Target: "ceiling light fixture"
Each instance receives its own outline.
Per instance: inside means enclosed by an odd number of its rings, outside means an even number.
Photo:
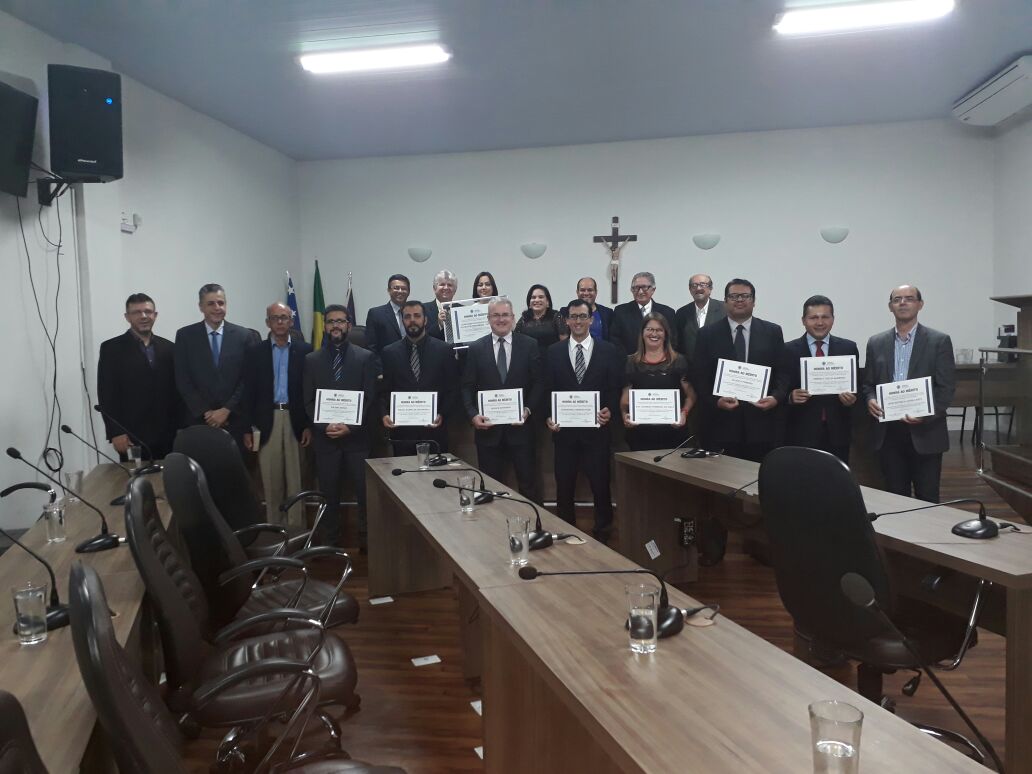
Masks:
[[[447,62],[453,56],[440,45],[433,44],[375,48],[306,54],[299,57],[299,62],[304,69],[315,74],[350,73],[426,66]]]
[[[779,18],[772,29],[783,35],[800,35],[854,31],[863,29],[882,28],[927,21],[942,17],[952,12],[955,6],[955,0],[878,0],[866,2],[851,2],[799,8],[785,11]]]

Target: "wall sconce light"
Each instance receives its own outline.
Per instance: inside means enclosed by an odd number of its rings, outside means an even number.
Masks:
[[[521,245],[520,249],[526,257],[533,260],[541,257],[547,251],[547,245],[540,243],[532,242]]]
[[[830,244],[838,244],[845,240],[849,234],[849,228],[842,226],[830,226],[820,228],[820,234],[823,239]]]
[[[422,247],[410,247],[407,252],[410,258],[417,263],[421,263],[426,261],[431,257],[432,251],[430,248]]]
[[[706,234],[699,234],[692,237],[693,243],[700,249],[705,250],[709,250],[715,247],[721,240],[721,235],[712,233]]]

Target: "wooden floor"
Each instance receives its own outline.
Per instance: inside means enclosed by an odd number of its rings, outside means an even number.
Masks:
[[[364,557],[356,557],[356,570],[349,587],[363,607],[359,624],[337,630],[350,645],[358,666],[362,709],[343,723],[345,746],[354,758],[374,763],[400,765],[412,773],[481,771],[484,765],[473,749],[482,743],[481,720],[470,704],[479,698],[477,687],[464,681],[458,638],[458,605],[450,589],[403,596],[388,604],[369,606]],[[696,598],[721,604],[722,613],[788,652],[792,647],[792,622],[779,601],[772,570],[736,550],[735,539],[722,565],[703,569],[699,582],[681,587]],[[1004,638],[981,631],[978,643],[957,672],[942,674],[942,680],[1004,757]],[[952,433],[953,450],[944,457],[942,499],[981,497],[995,518],[1015,518],[1009,508],[975,474],[970,441],[958,446],[956,433]],[[924,679],[915,697],[907,698],[899,690],[911,673],[886,677],[885,692],[897,700],[897,713],[908,720],[923,721],[969,734],[930,681]],[[192,771],[206,771],[217,735],[208,733],[188,749]],[[856,683],[853,668],[848,665],[823,670],[848,686]],[[411,658],[439,655],[441,664],[413,667]]]

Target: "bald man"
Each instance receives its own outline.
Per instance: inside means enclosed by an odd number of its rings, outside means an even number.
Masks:
[[[246,449],[258,452],[266,503],[267,523],[283,523],[283,515],[279,509],[281,502],[301,490],[301,473],[299,443],[303,447],[309,445],[311,433],[303,399],[303,376],[305,356],[313,350],[311,346],[291,334],[293,322],[291,310],[285,304],[277,302],[267,306],[266,321],[270,336],[248,350],[245,360],[246,410],[249,423],[259,431],[258,438],[250,431],[243,438]],[[287,515],[285,526],[299,530],[304,527],[303,503],[296,503]]]

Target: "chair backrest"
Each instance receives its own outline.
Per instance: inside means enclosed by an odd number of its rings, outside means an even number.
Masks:
[[[17,699],[8,692],[0,690],[0,774],[48,774],[39,756],[31,735],[23,709]]]
[[[180,430],[176,435],[173,450],[191,458],[200,466],[206,477],[211,498],[227,523],[235,530],[263,521],[265,513],[254,493],[252,480],[247,470],[237,444],[225,430],[204,425],[195,425]]]
[[[176,526],[190,559],[191,568],[198,578],[207,595],[212,627],[217,629],[232,619],[251,593],[249,577],[242,577],[221,586],[217,580],[221,573],[248,560],[247,554],[212,500],[203,470],[192,458],[175,451],[165,457],[163,476],[166,497],[176,517]]]
[[[856,608],[844,595],[840,586],[841,576],[852,571],[870,581],[880,605],[888,611],[891,603],[889,580],[861,492],[849,469],[837,457],[822,451],[799,447],[782,447],[769,453],[761,465],[759,473],[759,496],[779,593],[786,608],[803,634],[830,645],[846,645],[863,642],[883,632],[885,628],[880,619],[869,611]]]
[[[75,652],[81,674],[100,721],[111,742],[110,746],[120,771],[144,774],[172,774],[183,771],[182,758],[183,739],[172,716],[155,687],[149,683],[138,666],[131,661],[116,639],[103,586],[94,569],[77,561],[71,569],[69,594],[70,619]]]
[[[137,477],[130,481],[125,509],[126,537],[148,595],[154,607],[160,631],[169,685],[176,690],[195,675],[209,649],[205,640],[211,631],[208,606],[204,590],[198,579],[178,552],[161,522],[152,485],[145,477]]]

